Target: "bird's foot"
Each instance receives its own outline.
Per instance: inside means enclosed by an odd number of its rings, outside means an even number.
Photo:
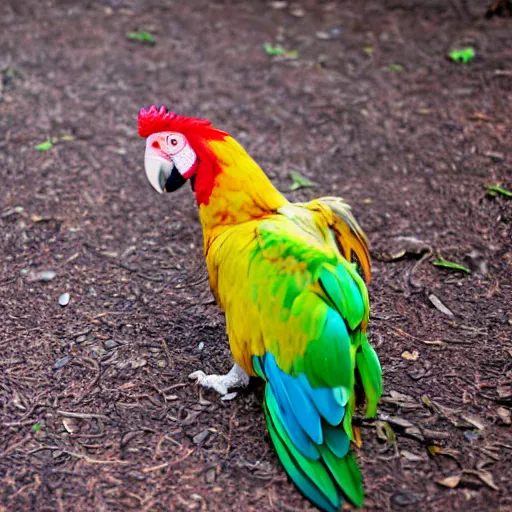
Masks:
[[[195,380],[201,386],[214,389],[222,396],[222,400],[231,400],[236,397],[237,393],[235,392],[229,392],[230,389],[235,388],[245,388],[249,382],[249,375],[236,363],[226,375],[207,375],[202,371],[197,371],[190,374],[189,378]]]

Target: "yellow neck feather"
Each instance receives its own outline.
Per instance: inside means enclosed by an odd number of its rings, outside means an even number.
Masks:
[[[209,144],[219,163],[222,171],[215,178],[208,202],[199,205],[199,212],[205,239],[205,245],[208,246],[211,238],[228,227],[260,218],[273,213],[279,208],[287,204],[287,200],[273,185],[258,165],[233,138],[228,137],[223,141],[211,141]]]

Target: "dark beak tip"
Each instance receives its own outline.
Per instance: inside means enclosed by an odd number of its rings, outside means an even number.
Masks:
[[[167,178],[162,189],[167,192],[171,192],[175,191],[185,184],[187,179],[183,177],[176,167],[177,166],[173,166],[173,168],[170,174]]]
[[[158,181],[159,181],[160,188],[164,191],[165,191],[165,188],[168,177],[164,170],[160,170],[159,177]]]

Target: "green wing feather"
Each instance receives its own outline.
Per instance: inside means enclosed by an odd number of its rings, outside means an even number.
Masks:
[[[222,263],[215,278],[216,295],[224,308],[232,352],[238,362],[267,381],[265,395],[265,411],[269,432],[277,453],[287,472],[304,494],[323,510],[336,511],[347,499],[359,507],[363,500],[362,479],[353,455],[348,449],[353,438],[352,416],[356,401],[355,389],[357,374],[367,399],[367,414],[373,414],[382,389],[380,364],[365,335],[369,314],[367,287],[357,270],[369,269],[361,247],[351,252],[345,248],[364,241],[352,225],[347,228],[352,238],[344,249],[339,240],[344,220],[334,216],[325,204],[318,203],[313,207],[299,207],[287,206],[281,214],[233,228],[231,235],[219,236],[218,250],[211,253]],[[224,275],[240,276],[236,287]],[[355,254],[354,262],[344,256]]]

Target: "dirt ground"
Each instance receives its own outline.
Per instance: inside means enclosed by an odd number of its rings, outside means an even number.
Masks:
[[[357,451],[366,486],[365,510],[512,510],[510,407],[512,403],[512,200],[488,193],[489,184],[512,190],[512,17],[485,18],[486,2],[454,0],[313,1],[285,2],[201,0],[122,0],[100,1],[2,0],[0,7],[0,370],[0,511],[313,510],[288,480],[271,447],[261,408],[262,385],[256,381],[232,402],[221,402],[215,393],[199,390],[186,379],[191,371],[226,372],[231,364],[222,315],[212,301],[202,256],[202,237],[192,193],[186,187],[174,195],[158,196],[148,185],[143,170],[143,142],[136,133],[139,107],[162,103],[183,114],[208,118],[240,140],[282,190],[290,190],[290,170],[306,176],[318,186],[286,193],[292,201],[339,194],[348,199],[371,242],[374,265],[371,335],[384,367],[385,389],[377,423],[362,423],[363,447]],[[477,56],[466,65],[449,61],[448,51],[470,45]],[[431,265],[438,255],[470,267],[470,274]],[[155,45],[126,38],[130,31],[152,32]],[[267,55],[264,43],[284,47],[286,55]],[[53,137],[54,145],[44,152],[35,147]],[[70,303],[61,308],[58,297],[68,291]],[[45,283],[43,271],[55,271],[57,276]]]

